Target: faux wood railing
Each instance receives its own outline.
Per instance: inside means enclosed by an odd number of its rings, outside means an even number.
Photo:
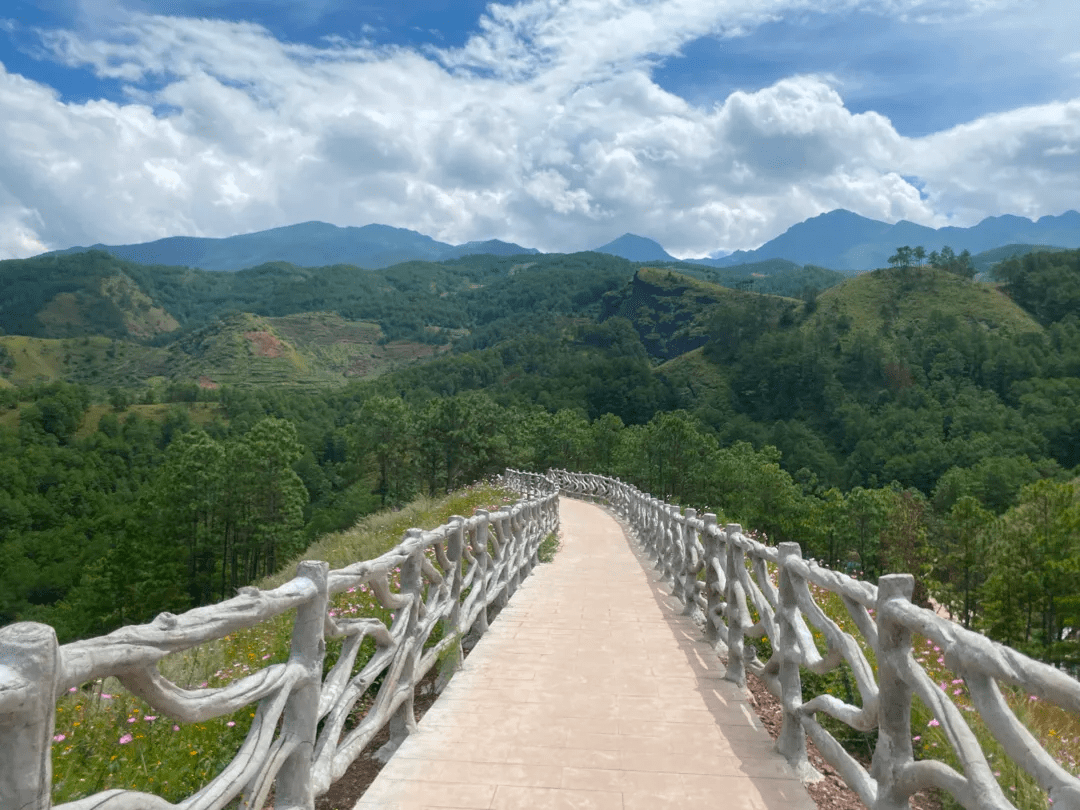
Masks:
[[[548,478],[509,471],[505,482],[526,496],[512,507],[458,518],[433,530],[410,529],[399,546],[379,557],[330,572],[327,562],[300,562],[295,578],[274,590],[243,589],[238,597],[179,615],[161,614],[151,624],[125,627],[103,637],[60,645],[51,626],[20,622],[0,629],[0,809],[35,810],[51,807],[51,749],[57,698],[71,688],[110,675],[162,713],[188,724],[228,714],[258,703],[249,733],[233,761],[200,791],[176,805],[152,794],[113,789],[59,806],[63,810],[216,810],[239,798],[241,808],[263,808],[272,788],[275,808],[308,808],[339,778],[378,732],[389,726],[388,754],[414,729],[413,698],[415,686],[450,648],[486,630],[488,607],[502,607],[536,563],[540,541],[558,528],[558,492]],[[157,665],[167,654],[189,649],[256,625],[294,608],[296,613],[288,662],[270,666],[221,688],[184,689],[164,678]],[[393,617],[389,626],[376,619],[333,617],[328,611],[329,596],[366,584]],[[384,678],[371,707],[356,728],[343,732],[352,708],[381,674]],[[338,661],[323,678],[326,639],[344,638]],[[375,654],[354,673],[361,643],[370,636],[376,644]],[[441,640],[424,648],[434,629],[441,624]],[[400,568],[400,588],[394,590],[390,576]]]
[[[797,542],[768,547],[744,534],[739,524],[717,525],[716,516],[670,505],[613,478],[554,470],[549,474],[567,495],[605,500],[624,518],[687,614],[696,614],[705,635],[726,658],[726,679],[745,686],[746,670],[753,672],[783,704],[783,723],[776,747],[805,780],[818,778],[807,760],[806,736],[872,810],[901,810],[915,791],[932,787],[947,791],[965,807],[1001,810],[1014,807],[1001,789],[977,739],[958,708],[914,659],[911,638],[915,632],[939,646],[945,666],[964,680],[975,712],[1013,761],[1047,793],[1055,810],[1080,810],[1080,781],[1059,765],[1014,715],[997,684],[1006,684],[1080,715],[1080,683],[1059,671],[911,603],[914,580],[910,574],[885,575],[876,587],[803,559]],[[933,712],[961,764],[962,773],[940,761],[913,759],[911,711],[914,694]],[[822,674],[846,663],[854,677],[862,706],[848,704],[828,693],[804,700],[800,669]],[[817,721],[817,713],[824,713],[862,732],[877,729],[877,745],[868,771]],[[811,584],[839,596],[863,641],[842,630],[813,599]],[[772,654],[763,662],[746,639],[769,640]],[[822,633],[828,649],[820,653],[810,627]],[[868,659],[863,648],[872,650],[877,672]]]

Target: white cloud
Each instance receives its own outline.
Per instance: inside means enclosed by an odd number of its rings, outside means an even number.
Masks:
[[[129,102],[64,103],[49,87],[0,71],[0,258],[74,244],[135,242],[180,233],[221,236],[317,218],[343,225],[379,222],[415,229],[452,243],[497,237],[548,250],[583,250],[631,230],[655,238],[678,256],[756,246],[795,221],[841,206],[880,219],[946,224],[946,210],[962,225],[996,212],[1055,213],[1077,205],[1078,101],[997,114],[923,139],[904,139],[881,114],[850,112],[830,76],[796,75],[754,92],[737,92],[709,107],[695,106],[659,87],[649,76],[654,61],[702,34],[732,35],[795,9],[823,6],[805,0],[529,0],[514,6],[491,5],[479,32],[462,49],[427,52],[337,41],[324,48],[279,42],[258,25],[136,14],[115,25],[109,37],[52,31],[44,39],[59,60],[128,83]],[[915,0],[836,1],[835,9],[864,5],[897,15],[921,13]],[[987,3],[957,1],[941,8],[952,14],[972,13]],[[925,200],[904,176],[921,178]]]

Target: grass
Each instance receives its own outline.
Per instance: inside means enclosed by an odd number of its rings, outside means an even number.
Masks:
[[[896,336],[926,329],[935,317],[953,317],[964,323],[977,324],[988,330],[1017,334],[1040,331],[1042,327],[992,284],[970,281],[945,271],[926,266],[907,270],[883,269],[859,275],[821,293],[816,311],[801,328],[808,332],[817,332],[827,323],[845,319],[851,329],[840,340],[845,344],[853,340],[855,332]]]
[[[154,793],[175,803],[204,787],[232,760],[243,741],[255,712],[254,704],[231,715],[200,723],[179,724],[157,713],[148,704],[125,692],[112,677],[74,688],[58,701],[53,751],[53,803],[72,801],[107,789],[120,788]],[[470,515],[478,508],[493,510],[517,499],[510,492],[479,484],[438,500],[421,499],[399,510],[364,517],[353,529],[322,537],[302,557],[329,561],[332,569],[385,553],[401,541],[405,530],[414,526],[431,528],[446,522],[454,514]],[[161,663],[160,670],[179,685],[189,688],[220,687],[267,666],[288,660],[292,612],[209,644],[167,657]],[[379,605],[366,585],[332,597],[330,614],[352,617],[368,616],[389,622],[389,613]],[[274,576],[256,584],[263,589],[276,587],[294,576],[295,560]],[[326,669],[335,663],[342,641],[328,642]],[[354,672],[363,666],[375,649],[369,639],[358,657]]]
[[[538,550],[538,558],[540,563],[549,563],[553,562],[555,555],[561,546],[557,533],[551,533],[541,541]]]

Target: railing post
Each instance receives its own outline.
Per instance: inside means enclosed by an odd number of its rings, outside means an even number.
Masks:
[[[452,527],[446,536],[446,557],[453,569],[448,573],[451,578],[450,597],[450,611],[445,621],[444,632],[454,638],[453,647],[445,660],[446,662],[440,671],[435,684],[436,692],[441,693],[455,672],[460,668],[464,656],[461,643],[464,628],[461,627],[461,599],[462,581],[464,575],[462,561],[464,542],[464,529],[465,517],[453,514],[449,521]]]
[[[696,509],[686,507],[682,523],[681,599],[684,603],[682,615],[694,615],[698,609],[696,600],[697,590],[697,534],[693,524],[697,514]]]
[[[409,598],[408,604],[401,608],[394,620],[395,626],[399,620],[406,622],[401,653],[404,657],[395,691],[399,692],[407,690],[407,695],[397,709],[390,715],[387,726],[389,740],[376,753],[377,758],[385,763],[410,734],[416,731],[417,726],[414,709],[415,686],[413,682],[416,662],[423,651],[422,641],[418,637],[419,618],[422,596],[422,571],[423,551],[417,548],[402,565],[400,573],[401,595]],[[409,529],[405,536],[411,537],[421,533],[420,529]]]
[[[909,797],[897,792],[897,784],[904,770],[913,759],[911,735],[911,717],[912,689],[903,679],[904,664],[911,651],[911,631],[901,624],[887,620],[886,604],[895,599],[910,601],[914,586],[914,577],[910,574],[888,574],[879,579],[876,613],[879,647],[877,658],[879,685],[879,717],[878,738],[871,763],[871,775],[878,783],[878,794],[872,810],[907,810]]]
[[[316,737],[325,650],[324,630],[327,612],[328,595],[327,584],[329,563],[320,561],[304,561],[298,564],[296,576],[307,578],[316,586],[317,592],[313,599],[297,609],[291,642],[290,663],[300,663],[307,672],[307,680],[291,693],[287,701],[282,720],[282,738],[296,742],[296,746],[282,765],[275,782],[275,807],[314,810],[314,790],[312,778],[312,762]]]
[[[724,652],[726,648],[726,639],[722,638],[720,630],[716,625],[716,620],[722,616],[726,579],[723,574],[724,560],[722,556],[722,545],[717,527],[717,516],[713,513],[706,513],[703,517],[704,527],[703,531],[705,552],[706,580],[706,596],[707,602],[704,632],[706,638],[718,652]],[[717,562],[720,567],[718,571]]]
[[[53,628],[44,624],[23,622],[0,629],[0,807],[24,810],[48,810],[51,806],[52,773],[51,748],[55,725],[56,691],[61,665],[57,639]]]
[[[798,711],[802,703],[802,692],[800,666],[802,659],[796,627],[798,606],[793,576],[785,563],[789,560],[801,560],[801,550],[798,543],[785,542],[778,544],[779,564],[779,574],[777,624],[777,643],[780,660],[779,680],[781,685],[782,727],[776,743],[776,748],[804,781],[819,776],[808,762],[805,735]]]
[[[745,568],[744,551],[734,539],[741,534],[741,525],[728,523],[725,529],[726,551],[725,557],[726,595],[726,615],[728,634],[727,641],[728,655],[725,678],[741,687],[746,688],[744,652],[744,625],[745,593],[740,577],[740,570]]]
[[[475,638],[482,636],[488,629],[487,607],[488,603],[488,578],[491,565],[488,545],[489,513],[485,510],[477,510],[476,515],[478,519],[473,540],[473,554],[477,566],[476,577],[472,586],[478,593],[478,601],[481,606],[476,619],[470,631]]]

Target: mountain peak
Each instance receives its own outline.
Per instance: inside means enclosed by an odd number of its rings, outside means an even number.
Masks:
[[[618,256],[634,262],[655,261],[675,261],[674,257],[667,253],[661,245],[654,240],[631,233],[627,233],[622,236],[600,247],[595,248],[595,252]]]

